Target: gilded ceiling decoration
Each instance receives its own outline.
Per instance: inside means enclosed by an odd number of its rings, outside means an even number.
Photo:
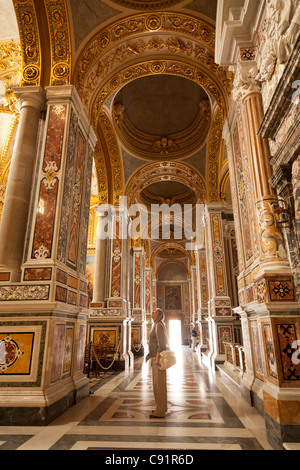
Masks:
[[[132,82],[133,86],[129,89],[128,93],[117,96],[114,103],[113,115],[116,130],[123,144],[130,152],[138,158],[155,161],[183,159],[201,148],[206,139],[210,123],[210,103],[207,95],[201,93],[191,105],[189,101],[189,91],[191,91],[191,98],[194,93],[194,88],[183,87],[185,82],[194,86],[193,82],[170,76],[167,85],[171,95],[167,95],[163,87],[160,78],[156,87],[147,86],[148,82],[147,78]],[[129,114],[124,103],[133,102],[134,100],[137,104]],[[144,100],[137,91],[137,86],[140,81],[144,82],[142,88]],[[176,86],[181,86],[184,91],[182,103]],[[137,126],[141,127],[142,123],[145,129],[149,129],[148,133],[142,131]],[[179,81],[174,88],[171,81],[175,78]],[[172,130],[183,126],[183,130],[174,133]],[[152,129],[159,134],[149,133]],[[153,78],[165,77],[163,74]],[[198,111],[195,117],[195,106]],[[128,85],[121,90],[126,91]],[[133,117],[134,123],[130,122]],[[173,94],[175,100],[171,99]],[[199,91],[202,89],[197,87]],[[190,122],[192,123],[185,127]]]
[[[13,0],[17,20],[19,29],[21,43],[23,64],[22,75],[22,85],[62,85],[70,83],[71,69],[71,52],[69,27],[67,10],[65,0],[45,0],[43,6],[34,0]],[[49,32],[45,28],[46,23],[49,28]],[[48,72],[48,64],[50,64],[50,69]]]
[[[13,0],[16,15],[19,28],[21,43],[23,64],[22,77],[24,85],[28,84],[32,84],[36,85],[40,84],[41,74],[41,57],[40,40],[37,17],[33,0]]]
[[[101,131],[98,127],[98,135],[101,135],[100,142],[98,143],[97,160],[95,160],[97,175],[101,175],[101,180],[97,182],[100,184],[101,192],[99,196],[99,199],[102,203],[107,202],[118,205],[119,201],[119,197],[124,195],[124,180],[122,162],[119,146],[116,137],[112,124],[106,112],[102,110],[99,116],[99,123],[101,123]],[[108,177],[106,184],[104,181],[105,174],[107,175],[108,169],[110,170],[111,180]],[[104,149],[103,144],[105,145],[106,151]],[[108,183],[110,183],[110,188],[108,187]]]
[[[97,178],[99,203],[105,202],[118,204],[120,196],[126,194],[130,203],[137,200],[150,203],[155,196],[149,189],[149,185],[166,181],[186,185],[189,189],[176,195],[173,199],[163,198],[167,203],[176,202],[180,204],[220,200],[219,175],[219,161],[222,148],[222,130],[228,107],[228,101],[232,87],[232,73],[214,63],[215,28],[204,20],[185,13],[156,11],[181,3],[176,0],[115,0],[116,4],[139,10],[136,14],[116,21],[99,30],[86,44],[79,56],[71,79],[71,43],[69,19],[65,0],[45,0],[42,7],[37,0],[13,0],[20,33],[22,57],[22,85],[63,85],[73,83],[78,91],[98,138],[94,156]],[[187,127],[172,133],[153,133],[136,128],[126,114],[122,116],[118,101],[111,98],[129,83],[143,77],[155,77],[165,75],[187,79],[202,89],[205,97],[196,116]],[[122,158],[120,144],[134,157],[153,162],[138,169],[129,179],[125,193]],[[203,177],[191,166],[181,161],[199,150],[207,141],[206,185]]]
[[[22,64],[21,47],[19,42],[11,41],[6,41],[0,42],[0,78],[1,82],[0,97],[0,112],[6,112],[18,115],[19,113],[19,103],[13,92],[13,86],[19,86],[21,78]]]
[[[74,82],[85,105],[87,105],[88,101],[98,85],[112,70],[116,65],[120,65],[127,59],[137,58],[146,53],[162,52],[163,48],[173,54],[181,52],[201,61],[209,62],[209,52],[211,56],[211,62],[213,63],[215,32],[213,27],[204,21],[186,15],[171,13],[162,13],[148,14],[144,13],[120,20],[99,31],[88,43],[82,52],[76,64],[74,75]],[[184,36],[194,39],[198,44],[187,43],[183,38]],[[170,33],[168,37],[157,37],[162,33]],[[173,36],[177,34],[181,35],[179,39]]]
[[[129,180],[125,189],[125,194],[128,198],[128,204],[131,205],[134,203],[139,202],[141,192],[150,185],[158,182],[162,182],[166,181],[171,182],[177,182],[187,186],[196,194],[198,203],[204,203],[206,194],[205,182],[202,176],[193,168],[188,165],[181,162],[173,162],[163,161],[149,164],[142,167],[135,172]]]
[[[71,71],[71,50],[69,28],[66,4],[65,0],[45,0],[46,12],[50,31],[51,53],[51,62],[52,66],[51,71],[51,85],[62,85],[70,83]]]
[[[104,105],[125,85],[139,78],[162,75],[181,77],[192,81],[205,90],[212,103],[216,103],[218,110],[212,121],[213,130],[209,137],[212,147],[209,152],[207,168],[208,182],[207,200],[219,200],[218,177],[221,139],[220,134],[227,110],[229,97],[232,87],[232,75],[225,68],[217,66],[214,62],[214,48],[215,34],[214,27],[202,20],[183,14],[171,12],[158,12],[156,13],[142,13],[115,22],[95,34],[82,51],[77,61],[74,71],[74,83],[91,118],[93,127],[97,129]],[[139,157],[156,161],[170,159],[171,153],[175,159],[182,157],[174,139],[163,135],[152,141],[147,140],[148,136],[135,134],[133,143],[133,130],[125,120],[120,135],[126,142],[125,148],[129,148],[131,154],[138,144]],[[116,121],[121,117],[115,115]],[[189,154],[185,152],[183,159]]]
[[[172,182],[163,181],[153,184],[151,184],[139,194],[139,202],[149,207],[150,205],[155,204],[167,204],[171,206],[174,204],[179,204],[183,206],[185,204],[190,204],[195,205],[197,202],[197,197],[193,191],[180,183],[172,181]]]
[[[128,8],[139,10],[150,10],[148,11],[154,10],[168,8],[181,2],[183,0],[111,0],[115,3],[116,3],[125,7]]]

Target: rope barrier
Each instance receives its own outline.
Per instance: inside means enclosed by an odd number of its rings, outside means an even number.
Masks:
[[[94,344],[92,344],[92,351],[96,360],[97,363],[103,371],[104,369],[105,371],[110,369],[116,360],[117,356],[119,352],[120,345],[120,341],[119,340],[118,346],[114,355],[113,361],[111,363],[108,367],[104,367],[101,363],[100,360],[102,359],[99,360],[95,351]]]

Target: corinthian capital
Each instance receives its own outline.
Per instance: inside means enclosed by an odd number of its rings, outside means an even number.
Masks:
[[[255,92],[261,92],[261,85],[257,79],[258,73],[257,66],[252,64],[251,68],[246,68],[244,63],[238,63],[235,78],[233,85],[233,89],[232,96],[235,101],[240,101],[244,99],[248,94]]]

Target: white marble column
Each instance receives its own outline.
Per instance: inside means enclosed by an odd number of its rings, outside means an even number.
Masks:
[[[105,272],[106,268],[107,246],[107,218],[109,213],[110,207],[106,205],[100,205],[96,210],[98,216],[97,229],[96,247],[95,258],[94,277],[93,296],[91,307],[105,307]]]
[[[11,163],[8,180],[5,200],[2,214],[0,230],[0,271],[11,271],[10,281],[20,281],[21,273],[21,268],[29,209],[37,147],[38,134],[41,112],[45,104],[45,99],[43,90],[39,86],[15,87],[14,92],[21,104],[20,117]]]

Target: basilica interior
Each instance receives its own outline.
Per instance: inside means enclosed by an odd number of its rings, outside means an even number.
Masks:
[[[299,118],[300,96],[300,0],[0,0],[0,449],[86,449],[300,450],[300,125]],[[163,421],[147,419],[152,407],[151,372],[145,358],[154,309],[162,308],[172,348],[176,349],[177,364],[167,372],[171,415]],[[195,350],[191,341],[191,329],[198,332]]]

